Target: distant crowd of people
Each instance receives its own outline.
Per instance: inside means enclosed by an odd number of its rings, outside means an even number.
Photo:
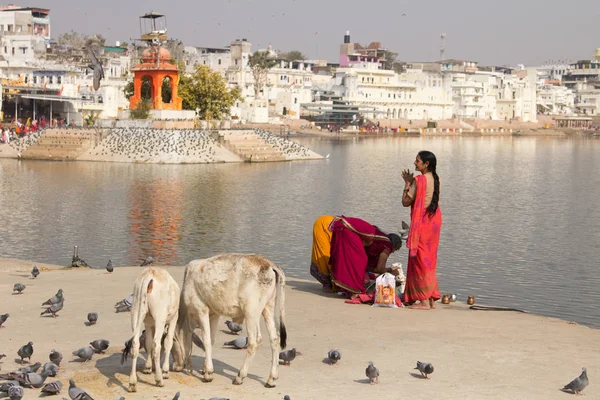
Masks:
[[[73,124],[67,124],[66,119],[57,115],[51,120],[45,118],[47,117],[43,116],[41,118],[35,119],[29,117],[24,121],[20,118],[15,118],[8,124],[4,125],[0,124],[0,143],[8,143],[12,140],[27,136],[38,131],[38,130],[51,127],[56,128],[62,128],[73,127]]]

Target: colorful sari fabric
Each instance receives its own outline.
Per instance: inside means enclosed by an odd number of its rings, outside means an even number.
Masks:
[[[368,257],[365,249],[363,240],[390,240],[385,236],[378,235],[376,227],[363,220],[356,218],[348,218],[343,216],[331,223],[331,230],[333,233],[331,245],[331,255],[330,259],[332,278],[332,282],[338,287],[353,294],[365,293],[365,288],[364,284],[368,261]]]
[[[433,216],[428,215],[424,206],[427,181],[424,175],[415,176],[416,184],[416,190],[414,202],[411,208],[411,225],[407,245],[409,252],[407,271],[407,278],[403,301],[409,303],[429,299],[438,300],[440,296],[436,272],[437,256],[442,218],[442,213],[439,207]]]
[[[318,218],[315,222],[313,228],[313,241],[311,262],[310,271],[311,275],[317,279],[323,286],[332,287],[330,266],[329,264],[332,234],[330,227],[331,223],[335,220],[334,216],[325,215]]]
[[[384,252],[389,255],[394,252],[392,243],[387,236],[387,234],[380,230],[380,229],[376,227],[376,235],[381,238],[385,237],[385,240],[381,239],[375,239],[371,245],[364,247],[368,257],[367,270],[372,271],[376,268],[379,261],[379,256]]]

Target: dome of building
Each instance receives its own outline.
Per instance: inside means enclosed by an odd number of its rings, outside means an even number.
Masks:
[[[142,53],[141,58],[144,63],[151,63],[156,62],[157,47],[150,47],[145,49]],[[170,62],[171,58],[171,54],[167,49],[163,47],[158,47],[159,62]]]

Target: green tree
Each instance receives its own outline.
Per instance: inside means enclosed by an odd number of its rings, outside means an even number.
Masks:
[[[149,117],[150,111],[152,105],[150,100],[145,99],[141,99],[138,103],[136,109],[134,109],[130,110],[130,118],[133,119],[146,119]]]
[[[127,83],[123,88],[123,92],[126,98],[127,99],[128,99],[134,95],[134,82],[132,78],[131,80],[127,82]]]
[[[226,82],[222,75],[217,72],[213,71],[208,67],[204,65],[197,65],[195,72],[191,75],[182,74],[179,81],[178,92],[182,99],[184,109],[193,110],[199,109],[199,118],[205,120],[222,119],[224,115],[229,115],[231,107],[239,100],[243,100],[240,95],[240,90],[236,88],[227,88]]]
[[[297,50],[293,50],[288,52],[280,54],[280,58],[282,58],[286,59],[290,61],[302,61],[307,59],[307,57],[301,52]]]
[[[259,98],[259,94],[263,87],[266,81],[267,74],[269,69],[273,68],[277,63],[275,59],[271,58],[268,52],[257,51],[249,57],[248,64],[251,68],[254,79],[255,98]]]
[[[394,68],[394,64],[395,64],[398,53],[387,50],[385,50],[384,53],[385,60],[383,63],[383,69],[389,70],[393,70]]]

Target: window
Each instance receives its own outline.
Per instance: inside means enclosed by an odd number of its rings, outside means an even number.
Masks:
[[[21,47],[20,50],[21,50],[21,54],[25,55],[26,53],[27,48],[25,47]]]
[[[63,77],[59,76],[57,78],[57,83],[60,84],[62,83],[62,78]]]
[[[37,82],[37,76],[33,76],[33,83],[36,84]]]
[[[235,59],[235,65],[238,65],[238,59]]]
[[[48,80],[49,78],[49,83],[52,84],[53,82],[53,78],[54,77],[50,76],[49,76]]]
[[[221,59],[218,59],[218,65],[221,65]]]
[[[4,53],[7,54],[8,52],[7,46],[4,46]]]
[[[294,104],[297,104],[297,98],[294,98]]]

